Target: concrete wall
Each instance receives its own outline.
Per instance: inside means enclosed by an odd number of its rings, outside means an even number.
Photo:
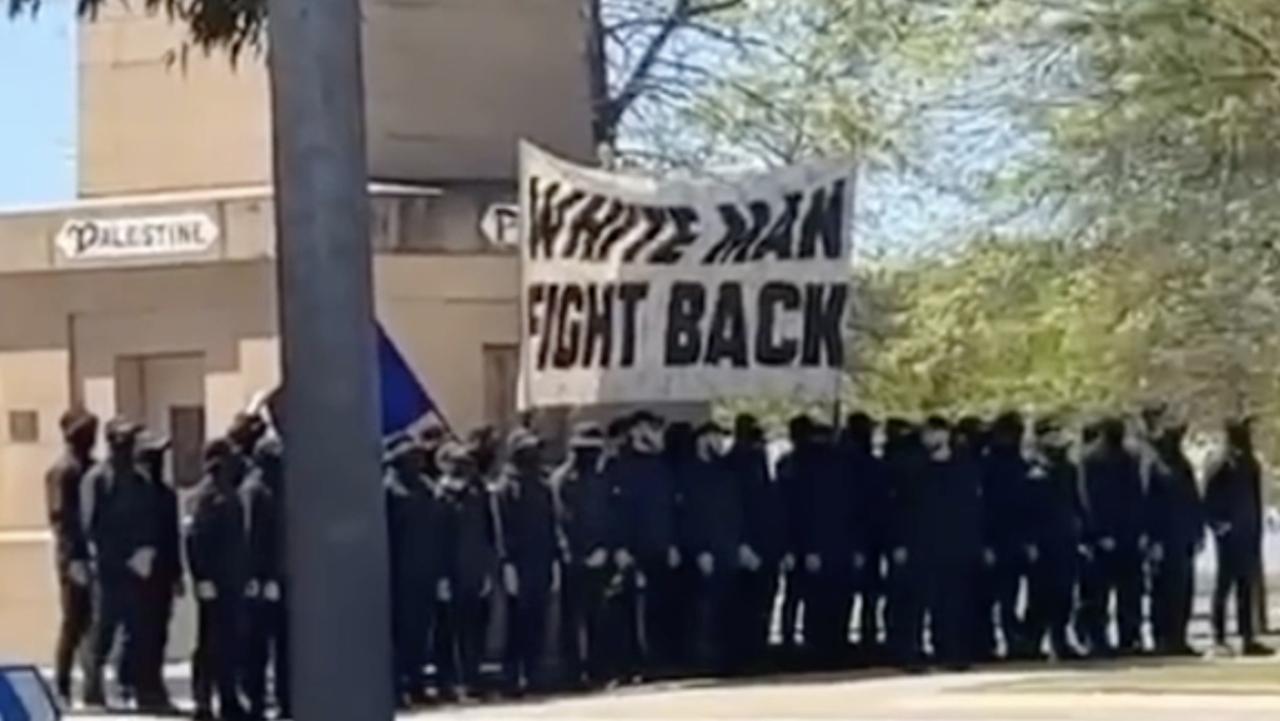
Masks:
[[[515,142],[521,137],[531,138],[573,158],[586,159],[592,156],[586,29],[582,0],[365,0],[365,62],[371,173],[378,178],[447,180],[508,179],[515,176]]]
[[[528,136],[572,158],[592,157],[584,23],[581,0],[365,0],[365,63],[370,170],[372,177],[405,180],[463,181],[512,179],[515,172],[515,141]],[[108,3],[96,20],[80,24],[80,193],[87,196],[172,189],[264,183],[270,177],[270,129],[268,83],[264,56],[249,51],[233,66],[223,52],[207,56],[197,49],[184,50],[184,31],[162,15],[149,15],[120,3]]]
[[[196,48],[184,52],[185,30],[162,15],[144,15],[140,3],[105,3],[96,21],[81,21],[79,63],[79,186],[82,197],[152,190],[260,183],[270,178],[270,126],[267,76],[264,57],[247,55],[233,68],[225,55],[206,56]]]
[[[58,616],[42,481],[44,470],[59,453],[58,416],[76,396],[104,419],[116,413],[117,360],[123,356],[203,353],[206,429],[219,433],[258,390],[274,387],[279,376],[273,267],[262,261],[0,276],[0,308],[22,308],[24,312],[0,314],[0,579],[0,659],[49,660]],[[483,358],[484,346],[514,346],[518,341],[515,258],[510,256],[439,256],[384,253],[375,262],[378,312],[388,331],[456,428],[466,429],[485,421]],[[15,443],[8,435],[7,415],[14,410],[37,412],[40,438],[34,443]],[[174,645],[184,647],[191,639],[177,638]]]

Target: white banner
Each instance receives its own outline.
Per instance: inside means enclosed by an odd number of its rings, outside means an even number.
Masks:
[[[523,318],[520,404],[522,408],[600,403],[706,401],[735,396],[776,396],[800,399],[831,399],[836,394],[844,361],[843,331],[850,284],[849,244],[854,178],[852,162],[820,162],[724,181],[662,181],[607,173],[570,164],[525,143],[521,148],[521,231]]]

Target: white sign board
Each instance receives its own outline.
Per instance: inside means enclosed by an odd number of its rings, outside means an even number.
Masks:
[[[66,258],[74,260],[121,259],[183,254],[202,253],[212,248],[219,238],[219,227],[208,215],[200,212],[174,215],[127,218],[75,219],[66,222],[55,238],[55,244]]]
[[[844,363],[843,331],[850,286],[849,246],[854,178],[852,162],[818,162],[725,181],[656,181],[575,166],[526,144],[521,149],[521,236],[523,320],[520,399],[522,408],[603,403],[698,402],[736,396],[776,396],[800,399],[830,399],[837,390]]]
[[[485,238],[494,245],[507,247],[514,246],[519,242],[520,222],[520,208],[518,204],[512,203],[495,203],[488,206],[480,220],[480,229]]]

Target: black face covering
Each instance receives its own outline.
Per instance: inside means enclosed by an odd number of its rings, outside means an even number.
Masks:
[[[1252,450],[1252,440],[1250,430],[1245,427],[1233,427],[1228,429],[1227,434],[1228,443],[1233,448],[1238,450],[1247,452]]]
[[[513,452],[512,459],[512,463],[519,471],[528,472],[537,470],[539,463],[539,454],[537,448],[522,448]]]
[[[579,471],[590,470],[596,468],[602,455],[602,450],[597,448],[581,448],[573,450],[573,461],[576,467]]]

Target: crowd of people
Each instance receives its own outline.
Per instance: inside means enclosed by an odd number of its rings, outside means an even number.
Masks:
[[[1210,532],[1218,551],[1211,620],[1217,645],[1227,649],[1226,601],[1234,594],[1242,653],[1267,654],[1253,622],[1263,527],[1260,468],[1244,418],[1226,423],[1224,446],[1199,479],[1183,450],[1186,427],[1154,405],[1132,422],[1110,416],[1072,433],[1055,417],[1038,418],[1029,428],[1017,412],[991,419],[931,417],[921,423],[851,414],[839,429],[802,415],[789,422],[789,451],[772,463],[761,424],[744,414],[729,431],[714,424],[667,423],[649,411],[572,429],[564,463],[549,465],[547,444],[525,427],[500,440],[490,428],[459,441],[437,428],[387,439],[384,462],[396,698],[404,706],[495,694],[518,695],[692,675],[761,674],[783,669],[833,669],[862,665],[959,669],[990,660],[1109,658],[1141,652],[1188,656],[1195,556]],[[62,419],[68,450],[47,476],[64,615],[57,654],[56,689],[69,698],[74,656],[85,645],[85,703],[104,705],[103,668],[118,641],[119,700],[150,710],[172,708],[161,673],[174,599],[189,588],[199,608],[193,683],[197,717],[289,718],[285,566],[281,557],[284,490],[281,441],[264,420],[245,414],[205,450],[205,476],[182,513],[164,469],[165,444],[125,420],[105,425],[106,459],[94,461],[98,421],[85,411],[72,411]]]

